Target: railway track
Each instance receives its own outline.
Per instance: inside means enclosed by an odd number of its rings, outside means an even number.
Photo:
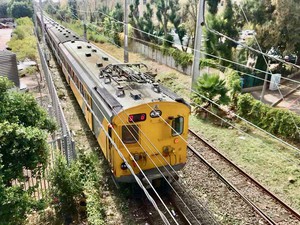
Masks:
[[[242,170],[201,137],[193,131],[189,130],[190,134],[189,143],[194,143],[188,146],[195,156],[203,162],[228,186],[238,195],[257,213],[261,216],[266,224],[293,225],[300,224],[300,214],[294,210],[268,190],[257,181]],[[201,142],[207,147],[200,149],[195,148],[192,146],[199,146],[199,142]]]
[[[168,224],[161,220],[158,212],[154,209],[153,205],[150,203],[146,197],[141,197],[141,206],[147,213],[147,222],[153,225],[169,224],[184,225],[216,225],[218,224],[210,213],[205,207],[201,206],[194,201],[190,195],[189,197],[187,192],[183,193],[177,184],[173,183],[172,185],[174,189],[180,196],[184,198],[184,204],[180,199],[176,193],[165,185],[163,186],[167,188],[159,188],[158,192],[160,196],[164,203],[164,206],[152,190],[150,193],[156,203],[158,207],[165,216],[168,222]],[[167,208],[170,211],[168,213]]]

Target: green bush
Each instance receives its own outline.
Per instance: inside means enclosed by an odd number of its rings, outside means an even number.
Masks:
[[[240,94],[242,89],[240,79],[239,73],[235,70],[233,70],[229,68],[228,67],[225,71],[226,87],[230,90],[229,94],[230,93],[231,100],[233,104],[233,106],[236,106],[237,102],[237,98],[239,94]]]
[[[50,180],[51,184],[51,195],[54,201],[53,201],[56,211],[58,217],[69,215],[74,221],[82,210],[78,203],[86,197],[86,207],[87,219],[89,223],[94,225],[105,224],[104,221],[105,215],[103,206],[101,200],[101,182],[102,178],[98,159],[95,154],[89,154],[79,153],[77,160],[68,165],[65,159],[60,155],[58,155],[53,169],[51,172]]]
[[[295,113],[290,111],[286,109],[273,108],[256,100],[249,94],[239,95],[237,104],[238,110],[238,114],[246,119],[251,122],[265,130],[275,135],[279,135],[282,137],[299,142],[299,137],[298,128],[300,125],[300,116]]]
[[[200,65],[199,65],[202,70],[204,67],[218,68],[218,64],[215,60],[211,59],[203,58],[205,59],[200,59]]]
[[[14,30],[12,39],[8,42],[8,46],[12,49],[12,51],[16,53],[17,57],[18,60],[22,61],[27,58],[32,60],[36,60],[37,58],[37,52],[36,39],[34,35],[33,29],[34,29],[32,21],[27,17],[23,18],[20,18],[16,20],[17,25],[18,25],[16,29]]]
[[[83,186],[80,180],[79,165],[75,162],[73,162],[69,165],[67,165],[66,159],[58,153],[55,162],[54,167],[51,171],[50,176],[51,187],[50,192],[58,216],[62,218],[67,215],[74,217],[78,214],[77,209],[77,201],[81,196],[83,192]]]

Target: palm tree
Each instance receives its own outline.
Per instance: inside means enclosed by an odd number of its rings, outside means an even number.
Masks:
[[[227,94],[228,90],[225,85],[225,80],[221,79],[219,75],[217,74],[208,74],[206,73],[202,75],[204,76],[199,77],[196,84],[194,88],[194,92],[192,95],[192,101],[194,106],[195,104],[195,108],[196,114],[202,111],[202,107],[207,109],[214,110],[219,110],[219,107],[215,104],[213,102],[217,103],[219,105],[227,105],[230,101],[230,99]]]

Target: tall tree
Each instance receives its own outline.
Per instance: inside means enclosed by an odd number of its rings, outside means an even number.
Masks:
[[[208,8],[209,12],[212,14],[216,14],[218,10],[218,4],[219,4],[221,0],[207,0],[207,3],[209,7]]]
[[[298,54],[298,58],[300,58],[300,38],[299,40],[300,32],[300,26],[299,28],[300,20],[300,6],[299,1],[295,0],[286,1],[282,0],[273,0],[272,2],[275,7],[275,9],[272,15],[273,19],[275,23],[275,30],[277,30],[274,35],[275,42],[275,46],[278,46],[282,53],[284,52],[289,53],[294,53],[294,52]]]
[[[184,14],[183,19],[184,25],[187,32],[187,36],[188,38],[187,42],[187,46],[189,46],[191,40],[191,44],[192,48],[194,48],[195,34],[197,19],[197,8],[198,0],[187,0],[187,2],[185,6],[184,7],[183,16]]]
[[[8,3],[6,2],[0,2],[0,18],[4,18],[8,17],[8,12],[7,11],[8,7]]]
[[[233,7],[231,1],[232,0],[226,0],[224,12],[220,15],[216,15],[208,14],[206,20],[208,27],[234,39],[238,39],[238,34],[237,27],[233,26],[235,21],[233,21],[234,15]],[[230,60],[232,60],[233,54],[232,55],[233,50],[236,46],[236,44],[224,37],[217,35],[209,30],[205,30],[206,36],[205,46],[208,53]],[[223,60],[219,62],[226,67],[231,64]]]
[[[139,23],[141,28],[145,33],[143,33],[142,34],[144,40],[148,41],[152,40],[152,41],[156,42],[156,38],[153,37],[153,36],[146,34],[147,33],[152,34],[154,34],[155,28],[153,21],[153,9],[152,9],[150,4],[148,2],[146,5],[146,9],[143,14],[143,16],[144,17],[140,18]]]
[[[164,32],[164,36],[166,40],[167,38],[168,33],[168,29],[167,27],[169,19],[168,10],[170,9],[170,5],[164,0],[156,0],[156,4],[157,10],[156,15],[158,20],[162,25]],[[171,1],[173,0],[169,0]]]
[[[30,17],[30,19],[33,15],[33,11],[32,4],[31,4],[27,2],[14,2],[11,7],[11,13],[12,17],[16,18],[25,17]]]
[[[182,17],[180,11],[180,6],[178,0],[174,0],[169,2],[171,11],[169,15],[169,19],[171,23],[173,23],[175,29],[175,33],[177,34],[181,44],[183,52],[184,51],[186,51],[188,49],[183,47],[183,39],[187,32],[185,28],[184,24],[182,24]]]
[[[140,4],[139,0],[135,0],[133,4],[130,5],[129,22],[135,29],[133,29],[134,36],[140,39],[142,38],[142,34],[137,29],[141,30],[143,28],[140,25],[140,19],[139,4]]]
[[[257,38],[264,53],[273,47],[279,49],[281,53],[289,54],[290,53],[296,53],[300,58],[300,39],[299,41],[300,30],[299,26],[300,22],[300,17],[299,12],[300,8],[299,1],[295,0],[283,1],[285,0],[262,0],[264,1],[247,0],[243,6],[245,13],[250,21],[256,25]]]
[[[239,10],[238,14],[242,16],[244,21],[245,22],[246,22],[246,18],[244,18],[244,14],[245,13],[245,15],[249,21],[255,25],[259,24],[263,24],[271,20],[272,18],[272,14],[275,8],[271,3],[272,0],[263,0],[259,1],[253,0],[247,0],[239,7],[243,8],[244,13],[240,10]]]
[[[120,46],[121,44],[119,33],[123,31],[123,24],[120,22],[117,21],[123,21],[124,15],[123,10],[121,5],[117,3],[114,9],[109,13],[109,17],[107,17],[105,18],[103,23],[104,29],[105,30],[104,33],[112,39],[114,43]]]
[[[71,12],[71,14],[72,18],[76,20],[78,19],[77,4],[76,0],[68,0],[68,5]]]

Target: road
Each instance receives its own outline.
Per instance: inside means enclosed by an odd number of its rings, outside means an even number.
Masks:
[[[6,43],[10,40],[12,31],[14,30],[12,29],[0,29],[0,51],[5,50],[7,46]]]

